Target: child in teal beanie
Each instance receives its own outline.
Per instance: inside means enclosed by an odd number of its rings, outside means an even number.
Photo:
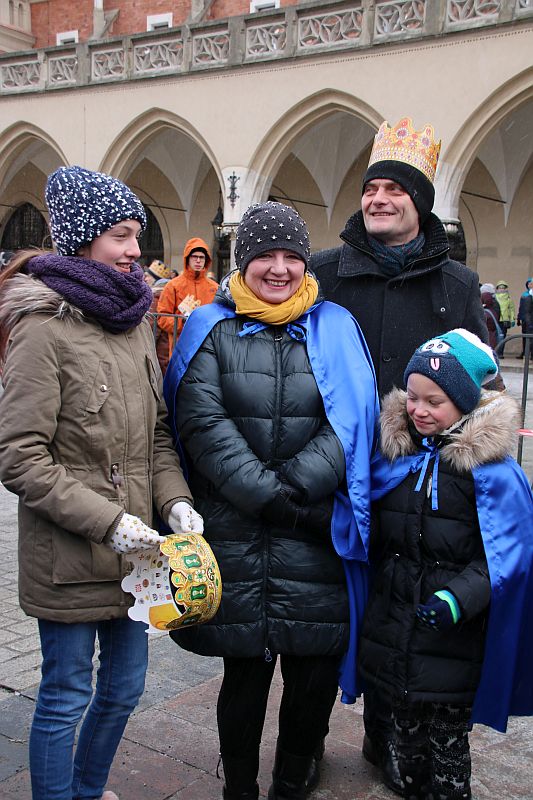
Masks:
[[[404,373],[407,391],[395,389],[383,399],[380,451],[373,464],[374,526],[370,552],[374,573],[360,641],[358,665],[363,683],[387,694],[392,701],[395,745],[406,798],[428,800],[471,799],[471,768],[468,735],[472,722],[482,722],[504,732],[509,714],[533,714],[533,649],[530,636],[524,636],[533,607],[533,500],[526,476],[510,455],[515,445],[519,418],[518,404],[505,393],[484,391],[481,385],[499,370],[491,349],[465,329],[456,329],[426,342],[415,351]]]

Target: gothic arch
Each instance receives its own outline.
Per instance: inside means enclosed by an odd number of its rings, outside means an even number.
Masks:
[[[457,217],[461,189],[482,142],[503,120],[525,103],[533,98],[533,67],[519,74],[496,90],[478,107],[461,127],[442,157],[438,176],[443,200],[443,207],[447,208],[451,219]]]
[[[0,192],[4,187],[4,183],[10,169],[22,153],[34,143],[38,142],[49,147],[52,152],[53,170],[61,165],[66,165],[69,161],[55,141],[41,129],[29,123],[22,121],[9,127],[0,134]]]
[[[100,169],[103,171],[125,180],[131,165],[138,154],[151,139],[160,132],[169,128],[185,135],[190,138],[207,157],[216,173],[221,187],[223,187],[223,181],[222,174],[212,150],[207,143],[185,119],[168,111],[158,108],[153,108],[142,114],[131,122],[115,139],[109,147],[103,159]]]
[[[335,112],[344,112],[356,117],[376,130],[383,121],[383,117],[373,108],[353,95],[332,89],[326,89],[311,95],[293,107],[282,117],[274,123],[256,149],[250,163],[250,175],[253,182],[250,194],[257,203],[266,199],[269,189],[269,184],[296,140],[311,127],[321,120]]]
[[[161,230],[164,246],[165,260],[179,266],[184,238],[190,238],[192,228],[209,241],[212,234],[211,220],[214,216],[219,194],[224,185],[222,175],[213,153],[207,143],[185,119],[161,108],[152,108],[131,121],[111,143],[101,163],[100,170],[116,176],[127,182],[151,210]],[[209,187],[206,192],[206,180]]]

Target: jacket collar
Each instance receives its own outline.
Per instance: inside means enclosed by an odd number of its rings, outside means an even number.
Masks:
[[[422,253],[398,276],[392,279],[381,271],[378,257],[369,245],[364,224],[362,212],[358,211],[348,220],[340,238],[348,245],[341,248],[338,271],[338,277],[352,277],[360,275],[374,275],[385,280],[396,280],[417,275],[441,267],[443,256],[449,251],[449,245],[445,231],[441,221],[432,213],[422,228],[425,238],[425,243]]]
[[[462,425],[445,436],[439,437],[439,447],[441,460],[449,463],[459,471],[469,471],[482,464],[501,460],[512,454],[516,447],[520,416],[518,405],[514,399],[505,392],[482,391],[481,399],[477,407],[465,420]],[[395,388],[384,398],[380,420],[381,424],[381,450],[384,456],[391,461],[403,456],[411,455],[419,451],[419,444],[411,434],[406,407],[407,392]]]
[[[0,302],[0,324],[10,330],[20,319],[29,314],[38,313],[55,316],[62,319],[67,318],[80,320],[84,318],[83,312],[73,304],[66,301],[62,296],[35,277],[21,273],[17,273],[7,281],[2,292]]]

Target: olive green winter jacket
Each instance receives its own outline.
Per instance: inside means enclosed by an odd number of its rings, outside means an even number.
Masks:
[[[5,284],[0,303],[0,322],[10,334],[3,374],[4,393],[0,400],[0,481],[19,497],[19,590],[21,607],[29,615],[54,621],[81,622],[124,617],[133,599],[122,591],[120,582],[129,564],[101,542],[124,511],[137,516],[150,526],[153,519],[152,504],[164,517],[174,500],[191,498],[164,419],[166,412],[161,392],[161,378],[150,327],[146,321],[123,333],[111,334],[34,277],[18,274]]]

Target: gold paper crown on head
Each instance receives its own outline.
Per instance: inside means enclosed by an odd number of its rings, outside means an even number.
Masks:
[[[412,166],[422,172],[429,181],[433,184],[442,142],[435,142],[434,135],[434,128],[430,125],[426,125],[419,131],[415,130],[411,118],[405,116],[392,128],[384,121],[375,137],[368,167],[377,162],[392,160],[405,163]]]
[[[155,277],[159,279],[171,279],[171,272],[169,268],[161,261],[156,259],[152,261],[147,270]]]

